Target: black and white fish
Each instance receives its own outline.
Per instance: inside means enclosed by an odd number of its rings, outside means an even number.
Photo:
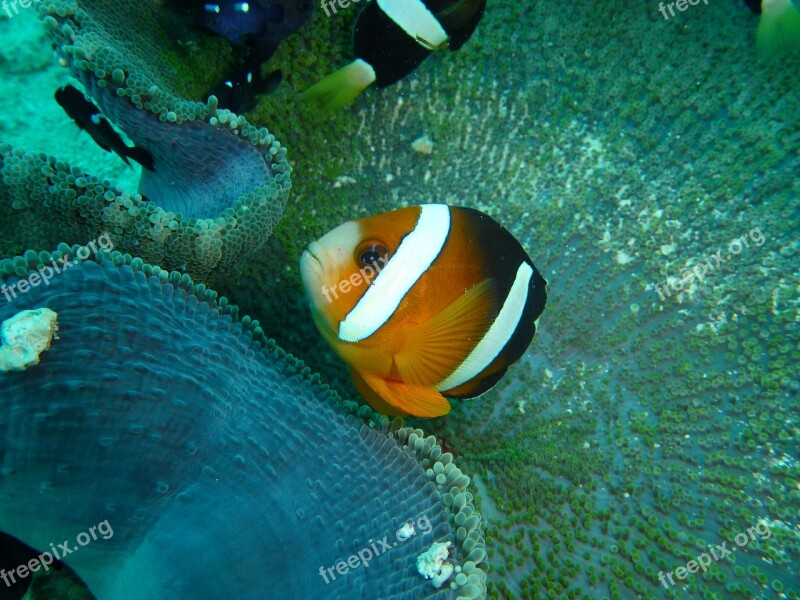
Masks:
[[[356,21],[353,44],[356,60],[325,78],[304,92],[302,98],[317,105],[322,110],[332,110],[348,104],[370,85],[387,88],[412,72],[433,52],[448,48],[454,51],[462,47],[474,32],[484,13],[487,0],[375,0],[365,6]]]
[[[282,77],[281,71],[273,71],[262,75],[262,67],[271,57],[284,39],[293,34],[312,18],[315,8],[313,0],[254,0],[247,2],[236,0],[221,0],[213,3],[200,0],[167,0],[166,5],[173,9],[182,9],[203,30],[211,34],[223,37],[242,53],[243,61],[209,92],[218,98],[220,105],[237,113],[247,112],[255,107],[260,96],[271,93],[280,84]]]
[[[130,166],[130,158],[149,170],[154,170],[154,160],[152,156],[147,150],[137,147],[129,147],[101,112],[99,108],[79,90],[71,84],[58,89],[55,93],[55,98],[58,103],[80,128],[87,132],[100,147],[109,152],[115,152]]]

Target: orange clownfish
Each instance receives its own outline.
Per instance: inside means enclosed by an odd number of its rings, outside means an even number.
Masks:
[[[518,241],[492,218],[474,209],[431,204],[411,207],[344,223],[308,246],[299,264],[315,325],[337,354],[349,365],[355,388],[376,411],[392,416],[438,417],[450,412],[449,398],[473,398],[491,389],[526,350],[535,332],[535,323],[546,303],[546,283]]]

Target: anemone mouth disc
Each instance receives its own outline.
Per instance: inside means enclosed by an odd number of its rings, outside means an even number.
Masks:
[[[55,540],[73,539],[81,530],[107,518],[114,536],[85,545],[65,559],[99,598],[218,597],[264,598],[265,588],[276,597],[375,598],[455,598],[448,584],[437,590],[415,571],[415,561],[434,541],[451,543],[456,549],[453,561],[465,576],[452,583],[463,597],[482,597],[486,578],[479,566],[485,558],[479,518],[464,487],[470,482],[431,438],[376,417],[361,420],[372,413],[342,402],[298,361],[265,339],[257,322],[238,318],[236,308],[184,275],[167,272],[121,254],[102,252],[54,276],[47,287],[32,288],[0,307],[0,321],[23,310],[46,306],[58,314],[59,335],[37,364],[22,372],[1,374],[0,421],[3,477],[0,481],[0,528],[35,548],[46,548]],[[0,284],[14,285],[25,271],[74,254],[72,249],[0,261]],[[389,545],[363,568],[337,574],[336,565],[389,535]],[[407,520],[423,520],[431,526],[425,534],[390,542]],[[337,579],[324,582],[320,568],[332,567]]]

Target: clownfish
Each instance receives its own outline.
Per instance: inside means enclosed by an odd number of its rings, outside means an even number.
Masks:
[[[435,417],[447,414],[451,408],[447,398],[475,398],[492,388],[527,349],[546,301],[546,283],[521,245],[507,230],[485,214],[473,209],[431,204],[400,209],[380,215],[344,223],[308,246],[300,260],[301,274],[315,324],[325,340],[349,367],[355,388],[374,409],[393,416]]]
[[[304,92],[300,99],[314,103],[323,112],[343,107],[355,99],[365,88],[374,83],[379,87],[386,87],[395,83],[415,70],[432,52],[449,48],[454,51],[462,47],[471,36],[481,19],[486,6],[486,0],[374,0],[366,5],[357,18],[354,32],[353,49],[356,60],[325,78]],[[323,0],[323,6],[327,12],[327,2]]]

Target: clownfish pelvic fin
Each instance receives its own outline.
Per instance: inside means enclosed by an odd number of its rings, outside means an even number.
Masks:
[[[351,372],[354,384],[359,392],[370,404],[373,408],[390,416],[402,416],[411,415],[419,417],[438,417],[448,414],[451,408],[450,403],[437,391],[429,387],[417,385],[410,385],[400,381],[386,380],[376,376],[367,374],[359,374]],[[380,400],[376,401],[375,396]]]

